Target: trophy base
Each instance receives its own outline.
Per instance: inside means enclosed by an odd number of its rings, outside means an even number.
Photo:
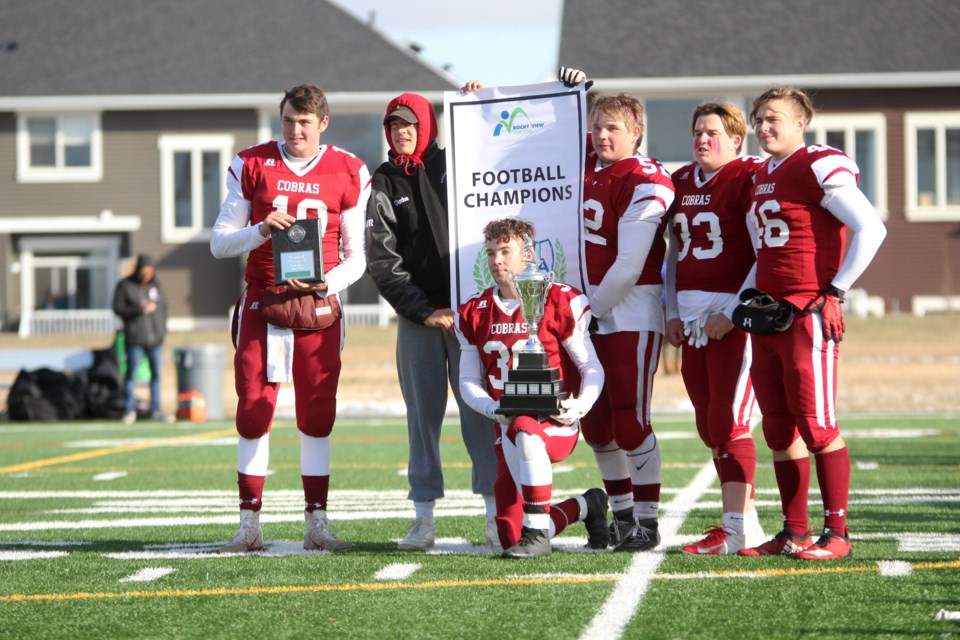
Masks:
[[[501,415],[510,416],[526,415],[538,418],[561,414],[560,402],[568,397],[567,392],[561,392],[557,395],[544,396],[538,395],[502,395],[500,401],[500,406],[496,413]]]
[[[517,368],[509,371],[497,413],[509,416],[524,415],[544,417],[561,413],[560,402],[569,395],[564,391],[559,369],[549,367],[546,353],[528,352],[521,352],[518,358]]]

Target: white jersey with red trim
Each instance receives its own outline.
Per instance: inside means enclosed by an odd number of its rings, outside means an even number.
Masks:
[[[756,287],[777,299],[785,299],[802,308],[830,285],[840,266],[845,246],[844,224],[833,214],[821,205],[826,194],[826,185],[855,184],[859,177],[859,170],[854,161],[837,149],[820,145],[800,147],[779,164],[768,158],[755,173],[750,212],[759,231]]]
[[[364,215],[365,202],[361,202],[362,194],[369,189],[369,174],[363,162],[352,154],[334,146],[322,145],[318,157],[299,169],[287,161],[278,142],[274,141],[251,147],[239,153],[230,166],[228,180],[236,180],[239,184],[243,199],[250,202],[249,222],[251,226],[258,225],[271,211],[278,210],[300,219],[322,219],[322,248],[324,272],[328,271],[340,263],[341,214],[359,206],[361,221]],[[250,251],[246,271],[247,284],[273,285],[273,267],[272,244],[268,241]]]
[[[503,300],[499,294],[499,287],[494,286],[472,296],[458,308],[455,323],[457,336],[462,345],[475,347],[479,356],[488,393],[496,401],[502,394],[508,371],[516,365],[516,355],[523,347],[529,337],[528,327],[516,300]],[[549,365],[560,369],[565,390],[576,397],[580,388],[580,373],[577,365],[561,344],[577,334],[580,318],[589,310],[587,297],[573,287],[555,282],[548,291],[543,317],[538,324],[538,337],[548,357]]]

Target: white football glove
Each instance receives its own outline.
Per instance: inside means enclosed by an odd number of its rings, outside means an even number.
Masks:
[[[581,400],[574,398],[568,398],[560,402],[561,411],[558,415],[554,416],[556,420],[564,424],[572,424],[576,422],[588,412],[589,408]]]
[[[707,316],[702,316],[688,322],[684,322],[684,333],[688,338],[687,345],[697,348],[705,347],[708,342],[708,338],[705,332],[705,327],[707,320]]]
[[[560,67],[558,74],[558,78],[567,88],[573,88],[586,81],[586,73],[574,68]],[[585,88],[589,89],[589,85]]]
[[[512,419],[512,417],[497,413],[500,405],[498,401],[492,400],[485,408],[483,412],[485,416],[494,421],[504,425],[509,425]]]

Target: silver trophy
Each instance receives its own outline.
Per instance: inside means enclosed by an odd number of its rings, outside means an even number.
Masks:
[[[535,257],[525,260],[525,267],[520,273],[509,275],[518,296],[522,315],[527,324],[529,337],[517,357],[516,367],[508,371],[498,412],[504,415],[530,415],[539,417],[560,414],[560,401],[568,397],[564,391],[559,369],[550,367],[548,357],[538,337],[538,326],[543,317],[546,300],[553,281],[553,273],[541,270],[535,256],[532,239],[524,235],[524,253]]]
[[[521,306],[521,312],[528,326],[529,337],[521,351],[525,353],[543,353],[543,347],[538,337],[538,325],[543,316],[546,299],[553,280],[553,273],[541,270],[535,257],[525,261],[525,268],[518,274],[510,274],[510,278],[517,293]],[[533,244],[531,239],[524,235],[524,254],[533,255]]]

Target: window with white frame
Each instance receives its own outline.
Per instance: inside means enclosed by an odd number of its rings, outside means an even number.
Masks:
[[[161,135],[158,144],[161,156],[161,229],[163,242],[209,242],[212,227],[215,222],[226,193],[226,172],[233,157],[234,139],[232,135]]]
[[[76,113],[72,114],[19,114],[17,125],[17,182],[94,182],[102,179],[102,148],[101,119],[99,113]]]
[[[912,221],[960,221],[960,112],[915,112],[905,114],[905,162],[906,188],[905,217]]]
[[[857,113],[855,114],[817,114],[808,128],[805,141],[809,144],[827,145],[842,151],[856,162],[860,170],[859,187],[885,220],[887,216],[886,117],[881,113]]]

